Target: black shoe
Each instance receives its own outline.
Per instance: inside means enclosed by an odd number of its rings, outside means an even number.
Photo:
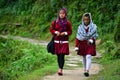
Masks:
[[[83,74],[87,77],[89,77],[89,73],[87,72],[86,72]]]
[[[63,69],[59,69],[58,71],[58,75],[61,76],[63,75],[62,70]]]

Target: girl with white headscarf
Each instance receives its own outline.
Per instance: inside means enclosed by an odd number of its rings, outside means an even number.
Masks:
[[[90,13],[86,13],[84,14],[83,15],[82,19],[82,23],[78,28],[78,30],[76,38],[76,45],[75,49],[77,52],[77,54],[83,56],[84,72],[85,70],[84,74],[87,78],[89,76],[89,72],[91,64],[91,60],[92,56],[95,56],[96,54],[96,46],[95,42],[97,35],[98,37],[97,30],[97,26],[92,22],[92,18]]]

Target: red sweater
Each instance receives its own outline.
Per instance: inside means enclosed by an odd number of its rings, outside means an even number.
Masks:
[[[79,43],[86,43],[86,45],[88,41],[86,40],[81,41],[76,38],[75,44],[76,42],[75,47],[78,47],[79,45]],[[94,41],[95,43],[95,39],[94,38],[90,38]],[[88,29],[86,29],[86,34],[88,31]]]
[[[61,33],[61,31],[62,27],[59,25],[57,21],[56,20],[55,30],[54,27],[54,21],[53,21],[50,27],[50,31],[54,36],[55,34],[54,40],[63,41],[68,41],[68,36],[72,34],[72,27],[70,22],[68,20],[67,25],[64,32],[67,32],[67,35],[63,36],[56,36],[55,31],[57,31]]]

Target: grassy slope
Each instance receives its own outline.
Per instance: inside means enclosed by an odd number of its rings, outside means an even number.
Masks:
[[[103,65],[103,69],[101,70],[99,74],[95,75],[93,75],[90,77],[91,78],[87,80],[119,80],[120,72],[120,59],[116,59],[118,60],[113,60],[109,61],[109,59],[107,62],[103,61],[99,64],[102,64]]]
[[[57,69],[58,69],[56,63],[52,63],[54,64],[46,65],[44,68],[35,70],[26,75],[20,77],[16,80],[42,80],[44,76],[49,75],[56,73]]]
[[[20,76],[22,79],[19,80],[26,80],[26,78],[22,78],[23,75],[28,76],[27,78],[30,78],[29,76],[32,75],[34,72],[34,75],[30,77],[32,78],[31,79],[34,77],[39,76],[41,79],[44,75],[49,74],[50,74],[56,71],[57,70],[57,66],[55,65],[56,63],[56,57],[49,54],[47,52],[45,48],[38,45],[34,45],[27,42],[20,41],[16,40],[12,40],[11,38],[6,39],[0,38],[0,43],[1,41],[0,48],[1,48],[0,53],[0,79],[3,80],[11,80],[18,79]]]

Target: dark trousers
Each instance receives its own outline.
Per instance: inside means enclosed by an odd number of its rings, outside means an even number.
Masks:
[[[60,69],[63,69],[65,61],[64,59],[65,55],[63,54],[58,54],[57,57],[58,65]]]

